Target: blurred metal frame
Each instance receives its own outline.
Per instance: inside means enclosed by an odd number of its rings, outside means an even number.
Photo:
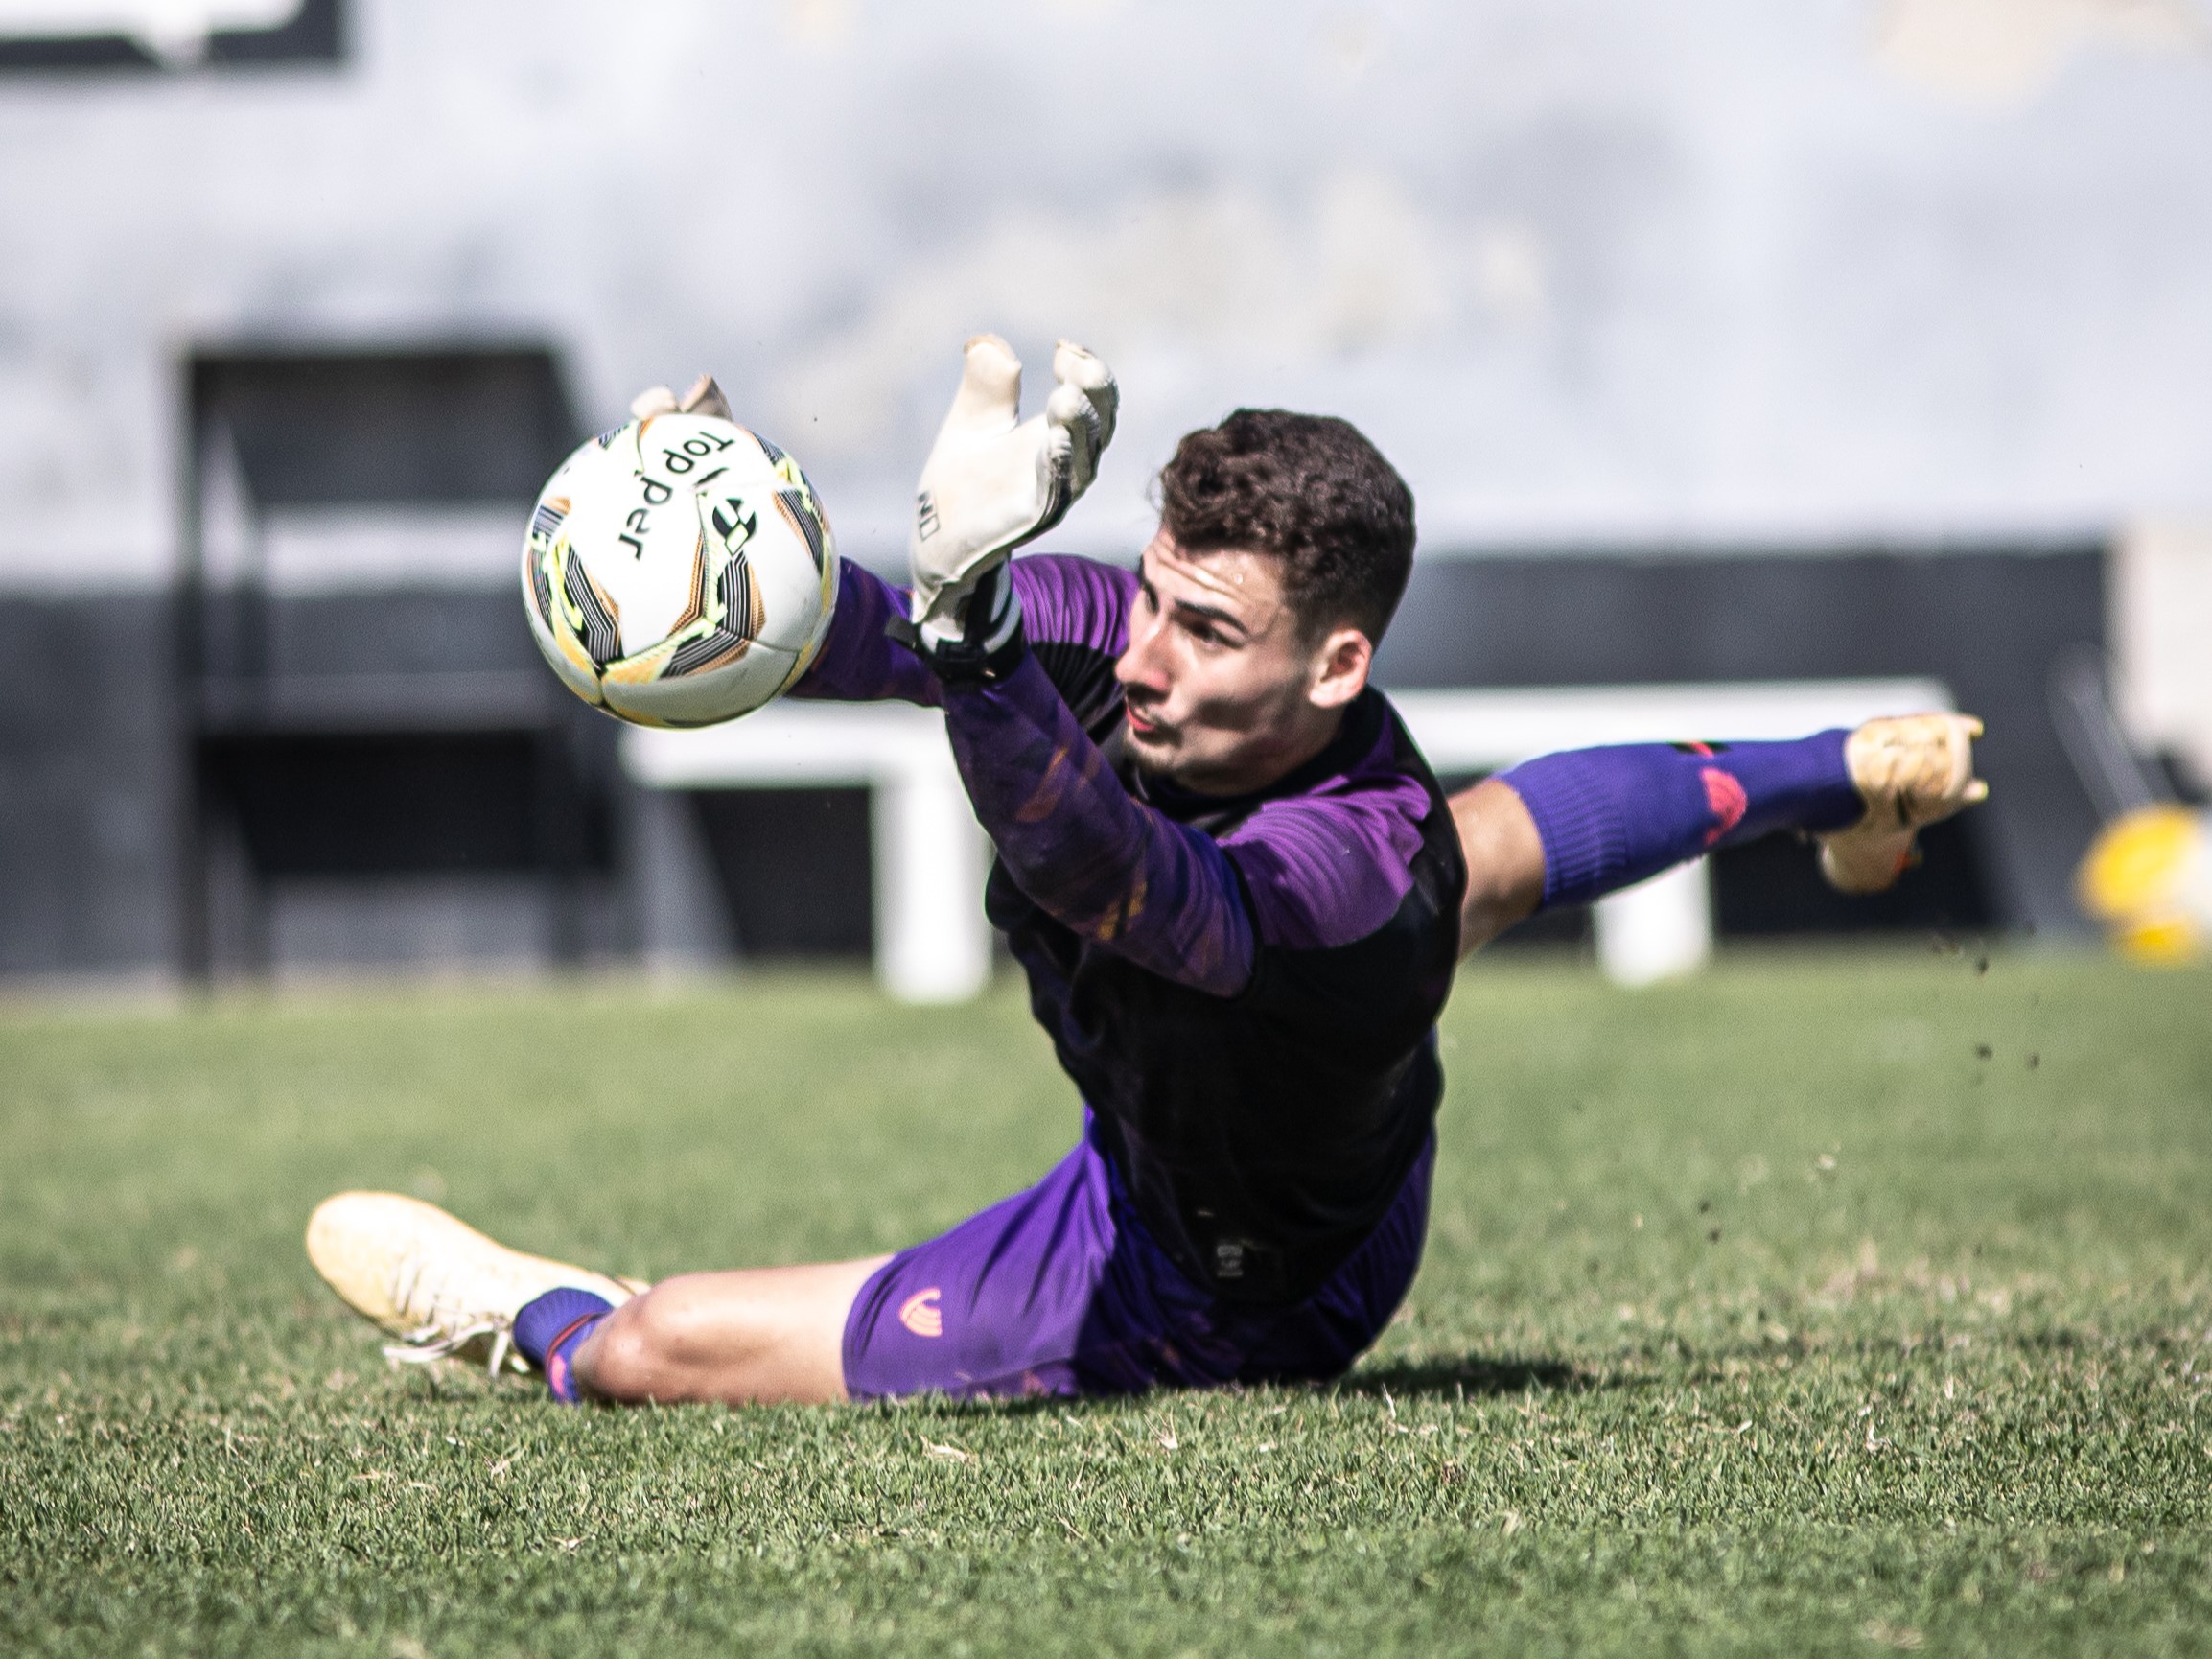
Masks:
[[[343,63],[347,55],[347,0],[295,0],[290,14],[272,22],[258,20],[266,15],[258,6],[235,7],[209,0],[198,6],[171,7],[165,13],[145,7],[82,0],[72,17],[50,8],[44,28],[0,35],[0,75],[74,75],[178,73],[207,70],[327,70]]]
[[[188,981],[208,983],[219,970],[211,852],[222,797],[208,764],[210,745],[307,738],[469,733],[512,735],[531,745],[533,863],[545,883],[552,956],[572,962],[584,947],[577,877],[585,857],[579,767],[570,752],[578,715],[548,676],[525,672],[282,673],[271,660],[268,577],[257,550],[259,519],[271,507],[511,505],[521,522],[544,479],[582,435],[552,348],[540,342],[475,342],[351,348],[291,344],[195,345],[178,362],[177,549],[172,702],[178,795],[175,816],[177,968]],[[208,540],[211,469],[234,462],[248,521],[248,550],[234,582],[211,581]],[[266,941],[248,917],[247,970],[268,968]]]

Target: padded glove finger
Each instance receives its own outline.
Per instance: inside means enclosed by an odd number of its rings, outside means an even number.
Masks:
[[[678,411],[734,421],[734,417],[727,399],[711,374],[702,373],[676,406]]]
[[[1023,544],[1055,526],[1095,476],[1099,455],[1111,433],[1116,400],[1111,370],[1082,347],[1063,342],[1054,358],[1058,384],[1043,414],[1017,425],[1021,364],[1004,339],[985,334],[966,342],[962,382],[922,471],[909,548],[913,580],[911,619],[925,640],[944,644],[965,636],[962,609],[981,579]]]
[[[1118,416],[1118,386],[1108,365],[1077,342],[1063,339],[1058,342],[1054,362],[1055,375],[1060,388],[1078,388],[1090,405],[1094,419],[1091,468],[1095,471],[1096,456],[1112,441]],[[1082,473],[1078,492],[1089,482],[1090,473]]]
[[[702,373],[680,400],[666,385],[654,386],[640,392],[631,401],[630,411],[633,418],[642,420],[678,412],[695,413],[727,420],[733,419],[730,405],[710,374]]]
[[[1022,365],[1010,344],[994,333],[971,337],[965,344],[962,381],[940,432],[939,444],[954,434],[966,441],[987,439],[1013,430],[1018,416]]]

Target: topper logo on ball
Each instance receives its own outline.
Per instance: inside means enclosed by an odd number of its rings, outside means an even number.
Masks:
[[[637,474],[644,502],[624,517],[625,531],[617,540],[630,550],[634,561],[642,561],[649,510],[666,503],[674,495],[673,485],[640,469]],[[716,433],[699,432],[687,437],[679,447],[663,449],[662,459],[666,471],[679,477],[690,474],[700,462],[733,447],[735,439]],[[702,487],[726,469],[719,469],[696,481]],[[730,530],[722,528],[717,513],[717,529],[727,538]],[[748,539],[753,526],[747,526]]]
[[[735,440],[719,434],[701,432],[686,438],[680,448],[663,450],[663,458],[668,472],[680,476],[692,472],[699,461],[732,447]]]
[[[625,532],[617,536],[618,543],[629,549],[634,560],[641,561],[644,554],[643,537],[647,528],[650,509],[666,503],[673,496],[673,487],[664,480],[658,479],[640,470],[637,475],[645,503],[632,509],[624,518]]]

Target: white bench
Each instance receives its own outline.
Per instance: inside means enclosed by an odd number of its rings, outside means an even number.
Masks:
[[[871,790],[877,974],[892,994],[912,1003],[957,1001],[977,993],[990,977],[991,939],[981,902],[990,849],[966,801],[936,712],[900,704],[829,704],[787,700],[736,722],[691,732],[634,730],[624,735],[623,760],[634,780],[653,789],[863,786]],[[1432,766],[1444,775],[1486,772],[1559,749],[1620,742],[1784,738],[1887,714],[1952,708],[1948,688],[1926,678],[1866,680],[1405,691],[1391,697]],[[1710,894],[1701,858],[1603,900],[1595,908],[1599,957],[1608,974],[1624,983],[1643,983],[1690,970],[1711,952]]]

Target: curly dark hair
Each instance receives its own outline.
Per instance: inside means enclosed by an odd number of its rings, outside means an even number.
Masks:
[[[1181,549],[1196,554],[1234,548],[1268,552],[1283,560],[1285,592],[1308,638],[1316,638],[1330,626],[1351,624],[1379,643],[1407,586],[1415,540],[1413,499],[1404,480],[1375,447],[1346,420],[1281,410],[1240,409],[1217,426],[1185,434],[1158,479],[1162,526]]]

